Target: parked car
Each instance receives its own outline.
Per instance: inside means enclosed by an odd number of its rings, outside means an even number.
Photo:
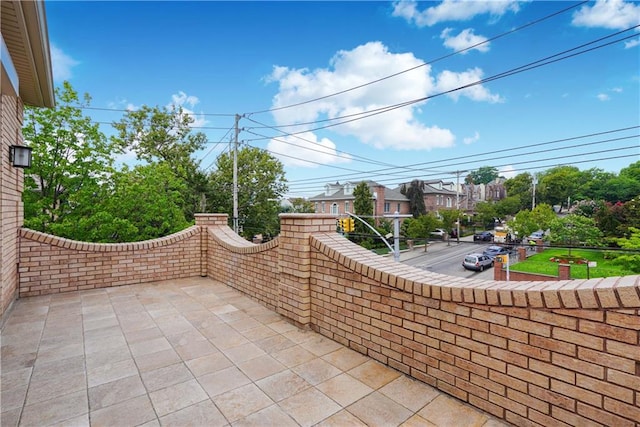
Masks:
[[[497,255],[505,255],[510,254],[511,251],[510,248],[499,246],[491,245],[493,246],[489,246],[483,251],[483,255],[485,255],[489,257],[493,260]]]
[[[447,233],[444,229],[440,228],[438,228],[430,233],[434,236],[444,237]]]
[[[494,264],[494,260],[488,256],[483,254],[477,253],[473,253],[465,256],[463,260],[462,265],[465,269],[469,270],[482,271],[486,268],[492,267]]]
[[[528,235],[528,240],[539,240],[544,238],[544,232],[542,231],[535,231],[537,232],[533,232],[529,237]]]
[[[473,239],[475,241],[493,241],[493,234],[489,231],[483,231],[474,234]]]

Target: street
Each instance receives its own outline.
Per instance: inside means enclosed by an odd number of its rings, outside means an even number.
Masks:
[[[494,275],[492,267],[484,272],[478,272],[467,270],[462,267],[462,260],[466,254],[475,253],[482,253],[485,247],[491,245],[491,242],[482,242],[474,243],[471,236],[460,239],[458,244],[454,238],[449,243],[442,241],[431,241],[425,253],[424,246],[415,247],[412,251],[405,251],[400,253],[400,262],[428,271],[454,276],[468,278],[472,277],[487,280],[493,280]]]

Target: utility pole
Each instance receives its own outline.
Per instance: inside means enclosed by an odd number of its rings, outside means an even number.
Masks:
[[[532,212],[535,208],[536,202],[536,190],[537,178],[534,174],[532,182],[533,183],[532,200]]]
[[[235,135],[234,139],[233,162],[233,230],[237,235],[239,231],[238,222],[238,167],[237,163],[238,149],[239,121],[241,116],[237,114],[235,116]]]
[[[457,242],[459,245],[460,239],[460,217],[459,213],[460,207],[459,197],[460,193],[459,183],[460,175],[460,171],[456,171],[456,199],[457,219],[456,223],[457,225],[457,229],[456,234]]]

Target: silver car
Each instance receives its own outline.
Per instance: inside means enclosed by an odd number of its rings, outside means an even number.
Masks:
[[[486,255],[478,253],[474,253],[466,255],[462,263],[463,267],[468,270],[482,271],[486,268],[492,267],[494,264],[494,259]]]

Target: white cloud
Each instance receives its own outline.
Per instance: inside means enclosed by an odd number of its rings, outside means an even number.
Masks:
[[[626,2],[622,0],[597,0],[595,4],[591,3],[582,7],[573,14],[572,24],[576,26],[595,27],[599,27],[611,29],[625,29],[640,24],[640,5],[636,5],[630,2]]]
[[[363,87],[318,101],[272,112],[277,125],[311,122],[321,119],[349,116],[390,106],[434,95],[444,89],[453,89],[456,82],[466,84],[476,77],[481,79],[482,71],[477,69],[460,73],[450,71],[440,74],[437,83],[431,75],[431,68],[410,53],[391,53],[381,42],[370,42],[349,51],[340,51],[331,59],[329,67],[315,70],[289,68],[276,66],[266,81],[279,83],[279,92],[274,96],[272,107],[277,108],[323,97],[361,85]],[[420,105],[427,101],[421,101],[414,104],[395,109],[360,120],[351,121],[328,129],[336,133],[355,137],[362,142],[380,149],[390,148],[401,150],[425,150],[452,146],[456,138],[451,131],[434,125],[427,125],[419,121]],[[451,95],[454,99],[465,96],[477,101],[499,102],[500,98],[479,85]],[[364,84],[408,69],[414,70],[369,85]],[[311,129],[301,125],[301,130]]]
[[[418,3],[414,0],[407,1],[398,1],[394,2],[394,9],[391,15],[403,18],[409,22],[413,23],[419,27],[432,26],[440,22],[451,21],[464,21],[469,20],[478,15],[489,14],[494,17],[500,17],[510,11],[515,13],[519,11],[519,6],[518,1],[513,0],[495,1],[476,1],[454,0],[445,0],[436,6],[430,7],[420,12],[417,7]]]
[[[610,100],[609,94],[601,93],[597,95],[597,98],[601,101],[606,101]]]
[[[624,42],[624,45],[625,49],[633,48],[634,47],[640,45],[640,38],[635,39],[629,40]]]
[[[441,32],[440,36],[444,41],[444,46],[456,51],[461,51],[460,54],[465,54],[474,49],[483,52],[487,52],[489,49],[489,43],[479,44],[487,41],[487,38],[479,35],[474,34],[473,29],[466,29],[455,36],[451,36],[452,28],[447,28]],[[471,49],[468,49],[472,46],[476,46]]]
[[[472,137],[465,137],[463,140],[464,144],[468,145],[473,143],[479,140],[480,136],[478,132],[476,131]]]
[[[612,91],[618,93],[622,93],[623,91],[623,89],[619,87],[616,87],[612,89]]]
[[[460,96],[465,96],[475,101],[485,101],[491,103],[499,103],[505,101],[499,94],[493,94],[485,87],[479,84],[473,85],[476,82],[480,81],[483,77],[483,71],[477,67],[460,73],[445,70],[437,76],[437,92],[447,92],[463,86],[472,85],[467,88],[451,92],[446,95],[457,101]]]
[[[315,168],[322,164],[348,163],[352,160],[351,156],[345,153],[338,153],[334,142],[327,138],[318,139],[317,135],[311,132],[307,132],[294,136],[285,136],[269,140],[267,149],[280,159],[285,166],[299,166]]]
[[[58,82],[68,80],[72,77],[72,68],[80,64],[80,62],[74,59],[65,53],[53,43],[50,43],[50,50],[53,74],[54,80]]]
[[[507,179],[514,178],[517,174],[517,173],[515,169],[512,165],[509,165],[505,166],[499,170],[499,175]]]
[[[182,108],[183,114],[190,116],[192,120],[192,123],[190,123],[190,127],[197,128],[205,126],[208,122],[208,121],[203,114],[198,115],[192,109],[199,103],[199,99],[195,96],[189,95],[182,91],[177,92],[179,93],[172,95],[172,100],[167,107],[170,108],[173,106]]]

